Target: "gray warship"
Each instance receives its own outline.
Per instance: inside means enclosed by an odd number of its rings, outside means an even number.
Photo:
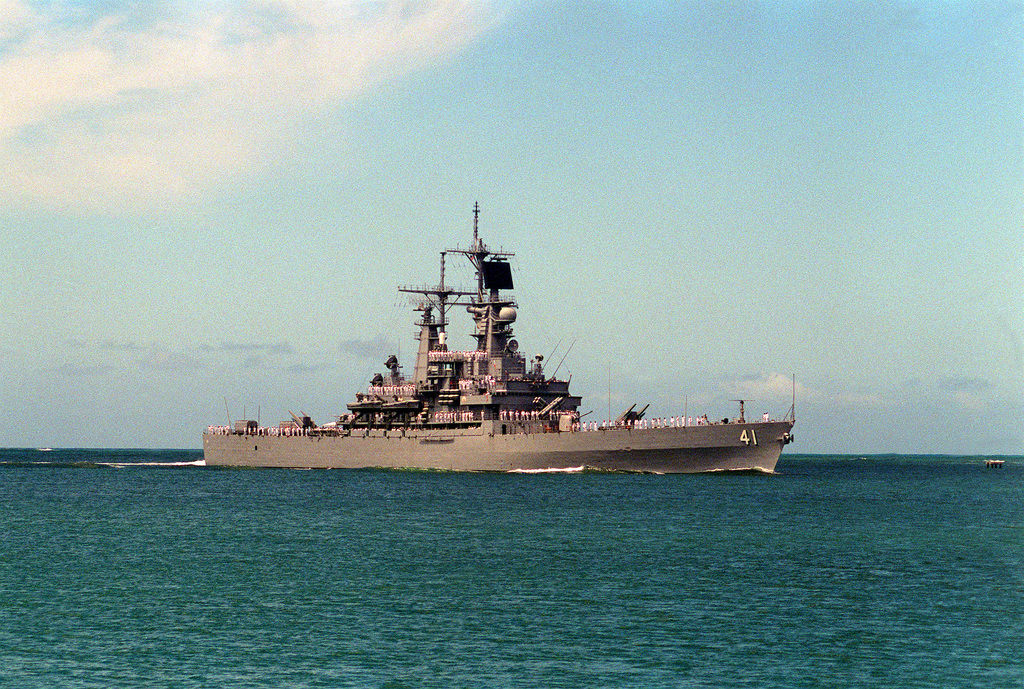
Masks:
[[[784,446],[793,441],[795,404],[782,420],[746,420],[743,401],[739,399],[739,417],[708,422],[706,415],[646,418],[647,407],[632,406],[613,420],[590,421],[579,411],[581,398],[570,393],[568,381],[546,373],[542,355],[527,361],[512,333],[518,306],[512,295],[511,252],[490,250],[479,236],[479,203],[473,208],[473,239],[468,249],[450,248],[440,252],[440,282],[432,287],[399,287],[400,292],[416,295],[418,345],[412,378],[406,377],[396,355],[385,361],[387,374],[377,374],[336,419],[320,426],[305,414],[296,415],[274,427],[261,427],[256,420],[241,420],[207,428],[203,435],[204,460],[207,466],[305,468],[379,468],[509,472],[595,470],[662,473],[685,473],[739,470],[773,472]],[[476,348],[468,351],[449,349],[447,342],[448,312],[462,306],[473,320]],[[475,272],[476,289],[458,290],[446,285],[445,266],[449,254],[466,258]]]

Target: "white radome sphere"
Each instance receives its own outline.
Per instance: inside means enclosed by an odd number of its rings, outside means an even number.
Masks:
[[[516,309],[510,306],[505,306],[500,309],[496,317],[496,320],[502,322],[510,323],[516,321],[517,313]]]

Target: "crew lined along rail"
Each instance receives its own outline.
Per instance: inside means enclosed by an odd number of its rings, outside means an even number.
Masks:
[[[370,385],[368,388],[368,394],[383,398],[412,398],[417,390],[414,385],[409,384],[407,385]]]
[[[487,352],[475,350],[469,351],[439,350],[431,350],[428,354],[428,360],[431,362],[455,362],[478,361],[486,361],[488,357]]]
[[[638,430],[717,425],[729,423],[754,423],[758,422],[733,420],[709,421],[706,414],[698,417],[686,416],[660,417],[623,422],[609,420],[589,422],[574,419],[571,424],[571,432],[594,432],[614,429],[629,428]],[[252,424],[241,430],[225,425],[210,425],[204,432],[208,435],[246,435],[279,437],[316,436],[345,427],[345,420],[321,426],[302,428],[286,424],[276,427],[263,427]],[[432,425],[454,425],[477,424],[485,420],[482,412],[465,411],[461,412],[433,412],[426,423]],[[541,421],[539,411],[519,410],[501,410],[498,420],[504,421],[537,423]],[[563,416],[575,417],[575,413],[551,414],[549,418],[553,420]],[[776,421],[766,413],[760,422],[767,423]],[[553,428],[558,429],[560,424],[554,423]]]
[[[368,394],[387,400],[414,399],[416,392],[416,385],[408,384],[402,385],[370,385],[367,389]],[[460,392],[478,393],[484,391],[492,393],[504,389],[493,376],[486,376],[479,379],[465,379],[459,381],[458,388]]]

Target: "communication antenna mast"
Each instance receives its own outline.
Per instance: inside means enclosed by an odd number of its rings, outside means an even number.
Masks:
[[[478,234],[478,220],[480,212],[480,209],[478,201],[474,203],[473,213],[474,217],[473,224],[473,242],[472,251],[477,251],[479,241]]]
[[[554,347],[549,355],[546,359],[547,361],[551,361],[554,355],[564,339],[562,337]]]
[[[795,422],[795,374],[792,374],[792,399],[791,406],[789,412],[789,417],[791,421]]]
[[[551,375],[551,379],[553,379],[557,373],[565,359],[571,351],[575,343],[575,339],[570,345],[566,352],[563,356],[555,370]]]

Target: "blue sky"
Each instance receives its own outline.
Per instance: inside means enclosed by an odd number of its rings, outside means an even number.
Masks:
[[[733,398],[749,398],[753,412],[785,413],[796,374],[798,452],[1023,453],[1024,167],[1022,160],[1024,17],[1021,3],[875,2],[596,3],[223,1],[214,3],[0,2],[0,158],[6,179],[0,194],[0,403],[0,446],[198,447],[202,427],[247,414],[272,424],[302,410],[324,423],[340,412],[393,352],[410,364],[413,314],[395,286],[436,281],[439,249],[470,240],[473,202],[480,201],[483,238],[516,253],[517,338],[527,354],[552,355],[596,419],[648,401],[655,415],[735,413]],[[452,328],[453,346],[470,347],[468,320]]]

